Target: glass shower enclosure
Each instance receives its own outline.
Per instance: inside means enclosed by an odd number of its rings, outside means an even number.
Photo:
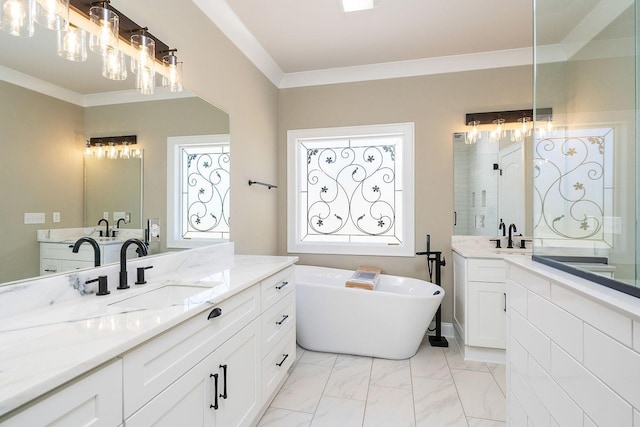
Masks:
[[[534,117],[533,166],[533,259],[617,290],[640,297],[640,283],[638,279],[639,244],[638,223],[639,200],[638,193],[638,4],[631,0],[586,0],[569,2],[553,0],[534,0],[534,109],[552,108],[552,117]]]

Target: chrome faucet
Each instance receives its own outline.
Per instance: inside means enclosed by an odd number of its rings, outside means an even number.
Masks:
[[[507,248],[513,248],[513,241],[512,236],[513,238],[513,233],[517,232],[517,230],[515,224],[511,223],[508,229],[508,244]]]
[[[99,245],[96,240],[90,237],[80,237],[75,243],[72,247],[72,253],[78,253],[79,249],[82,244],[86,242],[91,244],[94,250],[94,266],[96,267],[101,265],[100,257],[101,258]]]
[[[127,250],[129,245],[134,244],[138,246],[137,252],[139,257],[146,256],[147,254],[147,248],[145,244],[140,240],[136,238],[132,238],[125,241],[122,246],[120,252],[120,268],[119,285],[116,289],[128,289],[129,287],[127,277],[126,260]]]
[[[99,225],[103,222],[107,223],[106,224],[106,234],[103,236],[106,237],[110,237],[109,232],[109,223],[107,219],[105,218],[103,218],[98,221],[98,225]],[[100,232],[100,235],[102,238],[103,234],[102,229]]]

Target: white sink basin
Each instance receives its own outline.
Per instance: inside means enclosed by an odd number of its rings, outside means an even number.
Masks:
[[[212,296],[211,288],[207,287],[188,285],[169,284],[110,304],[108,305],[140,309],[153,309],[164,308],[174,306],[183,306],[187,308],[203,304]]]

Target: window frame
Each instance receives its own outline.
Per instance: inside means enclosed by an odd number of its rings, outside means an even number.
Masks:
[[[166,242],[167,248],[194,248],[219,243],[225,243],[230,241],[230,239],[214,238],[199,238],[195,239],[182,237],[181,229],[182,215],[182,194],[180,190],[181,169],[181,163],[179,154],[181,147],[185,146],[208,145],[228,145],[230,154],[230,134],[215,134],[213,135],[200,135],[168,137],[167,140],[167,238]]]
[[[413,122],[401,123],[291,130],[287,130],[287,170],[288,174],[287,187],[287,253],[327,254],[415,257],[415,227],[414,156],[415,134]],[[330,139],[381,136],[387,135],[402,135],[402,159],[398,162],[401,168],[402,184],[402,208],[400,216],[396,221],[401,221],[401,243],[396,245],[386,243],[322,242],[304,242],[300,239],[302,228],[301,219],[299,177],[301,170],[301,166],[298,162],[303,142],[315,139]]]

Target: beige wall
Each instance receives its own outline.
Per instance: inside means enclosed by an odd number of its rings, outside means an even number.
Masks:
[[[83,108],[0,81],[0,282],[35,276],[39,275],[39,248],[36,238],[36,230],[54,227],[74,227],[82,224],[83,206],[83,165],[82,161],[83,121]],[[24,225],[25,212],[45,212],[46,224]],[[51,220],[53,211],[61,213],[61,222],[54,225]]]
[[[443,304],[443,321],[450,322],[452,318],[452,279],[450,242],[453,229],[453,154],[452,133],[464,127],[464,114],[470,112],[497,111],[531,107],[531,67],[508,68],[449,74],[280,90],[279,104],[279,193],[278,245],[280,254],[286,254],[286,131],[293,129],[404,122],[415,122],[415,176],[416,222],[415,227],[416,251],[425,251],[425,234],[431,234],[431,249],[443,251],[447,264],[443,271],[443,286],[447,294]],[[332,266],[352,269],[361,264],[381,266],[386,273],[427,279],[427,269],[424,257],[378,257],[315,255],[300,255],[301,264]]]

